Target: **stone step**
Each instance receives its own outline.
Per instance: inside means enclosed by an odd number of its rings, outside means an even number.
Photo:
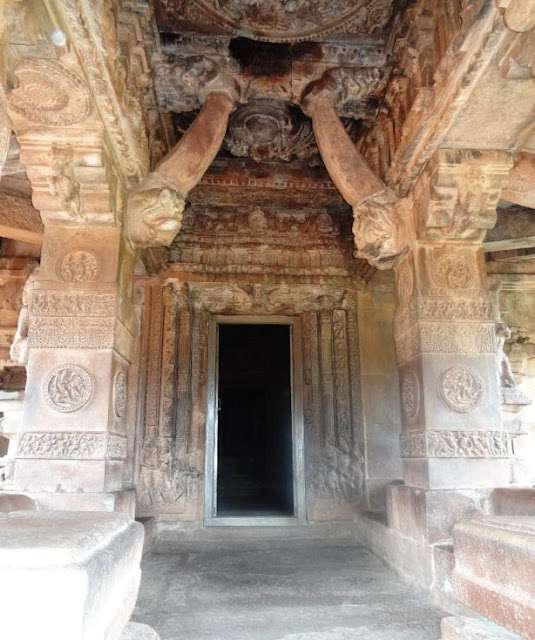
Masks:
[[[456,598],[483,616],[531,640],[535,640],[535,517],[502,517],[495,516],[477,520],[459,523],[454,528],[455,569],[451,576],[453,591]]]
[[[441,640],[523,640],[522,637],[503,628],[487,620],[457,616],[453,616],[442,619],[441,628],[442,633]]]

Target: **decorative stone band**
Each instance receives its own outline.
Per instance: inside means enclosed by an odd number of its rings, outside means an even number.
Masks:
[[[113,348],[115,333],[116,317],[99,317],[95,318],[81,317],[45,317],[35,316],[30,318],[29,337],[29,348],[79,348],[96,349]]]
[[[67,292],[55,290],[49,291],[33,291],[31,305],[31,316],[54,317],[97,317],[114,316],[117,312],[117,294],[113,292],[100,293],[90,292]]]
[[[117,434],[105,433],[70,432],[27,432],[20,435],[17,458],[44,459],[83,460],[122,459],[126,458],[126,438]]]
[[[510,456],[509,433],[502,431],[427,431],[401,435],[400,440],[402,458],[506,458]]]
[[[450,354],[468,354],[472,355],[487,354],[495,354],[496,348],[495,323],[471,323],[451,322],[447,323],[437,322],[421,322],[412,326],[403,334],[395,337],[398,364],[402,364],[423,353]]]

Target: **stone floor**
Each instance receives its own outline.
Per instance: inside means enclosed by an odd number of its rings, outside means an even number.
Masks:
[[[195,541],[191,539],[173,544],[162,545],[145,559],[139,599],[132,619],[153,626],[165,640],[438,640],[440,619],[448,614],[432,604],[426,596],[411,589],[363,547],[348,539],[278,538],[274,536],[249,539],[240,531],[234,540],[227,529],[218,541],[216,532],[209,540]]]

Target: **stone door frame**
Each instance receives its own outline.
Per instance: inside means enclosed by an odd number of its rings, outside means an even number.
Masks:
[[[211,314],[209,320],[208,352],[207,405],[205,466],[205,485],[204,522],[205,526],[293,526],[306,524],[304,433],[303,380],[301,325],[299,316],[259,314],[251,315],[229,315]],[[292,416],[293,475],[294,487],[294,516],[266,517],[253,516],[233,517],[216,517],[217,495],[217,419],[218,359],[219,350],[217,329],[219,324],[258,324],[285,325],[289,327],[290,341]]]

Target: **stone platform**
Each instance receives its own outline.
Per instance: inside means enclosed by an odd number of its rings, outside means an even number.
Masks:
[[[110,513],[66,512],[19,512],[0,514],[0,568],[1,636],[12,640],[28,640],[36,638],[48,638],[56,640],[118,640],[129,619],[136,600],[140,576],[140,562],[143,539],[143,526],[126,517]]]

